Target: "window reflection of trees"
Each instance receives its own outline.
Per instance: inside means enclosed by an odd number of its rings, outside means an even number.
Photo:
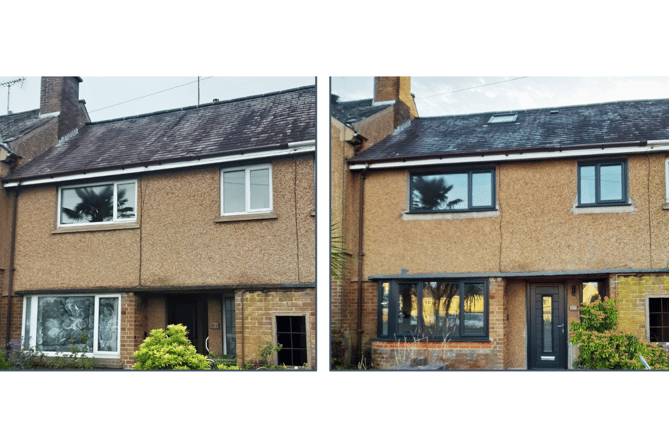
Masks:
[[[102,186],[82,187],[64,190],[63,193],[71,190],[75,192],[78,198],[77,204],[71,209],[63,206],[62,211],[66,216],[74,222],[104,222],[113,221],[114,217],[114,184]],[[117,219],[131,218],[135,216],[134,210],[134,206],[128,205],[129,199],[126,195],[128,190],[119,185],[117,193],[116,206]]]
[[[449,200],[448,195],[453,188],[453,185],[448,185],[443,176],[414,176],[412,186],[412,210],[430,211],[437,210],[450,209],[464,201],[461,199]]]

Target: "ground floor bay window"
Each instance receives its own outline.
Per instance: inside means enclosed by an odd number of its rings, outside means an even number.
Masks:
[[[379,282],[378,330],[377,334],[380,339],[395,339],[441,341],[488,341],[488,290],[486,281],[457,281],[449,280],[421,281],[397,281]]]
[[[68,353],[74,350],[98,357],[118,357],[120,352],[120,295],[69,295],[65,296],[24,296],[24,305],[22,333],[24,347],[36,349],[48,355],[55,355],[61,353]]]

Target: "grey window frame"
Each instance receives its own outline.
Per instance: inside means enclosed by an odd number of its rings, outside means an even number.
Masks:
[[[382,340],[411,340],[416,336],[421,339],[425,338],[429,341],[447,341],[452,342],[475,341],[489,341],[489,280],[465,279],[429,278],[431,279],[385,280],[378,282],[377,327],[377,339]],[[439,282],[458,283],[459,301],[459,314],[458,335],[451,336],[446,338],[442,335],[424,337],[422,328],[423,320],[422,314],[423,304],[423,282]],[[465,328],[464,293],[467,284],[482,285],[484,294],[484,334],[463,334]],[[417,335],[407,333],[397,334],[398,326],[399,288],[401,284],[416,285],[418,310],[417,315]],[[382,313],[383,305],[384,283],[389,283],[388,302],[388,324],[387,334],[383,333]]]
[[[591,207],[614,206],[629,205],[628,190],[628,168],[626,159],[605,159],[607,160],[587,161],[579,161],[577,164],[577,183],[578,207]],[[601,200],[601,180],[600,169],[604,166],[613,166],[618,165],[622,166],[621,171],[622,199],[618,200]],[[582,203],[581,188],[581,167],[595,167],[595,203]]]
[[[409,177],[409,197],[409,209],[407,213],[414,214],[453,213],[480,212],[497,210],[496,192],[496,166],[490,166],[488,167],[456,168],[452,169],[428,170],[418,170],[410,172]],[[467,209],[413,210],[413,177],[418,176],[450,175],[448,174],[468,174],[467,183]],[[491,204],[488,206],[476,206],[472,205],[472,193],[473,175],[479,173],[491,173]]]

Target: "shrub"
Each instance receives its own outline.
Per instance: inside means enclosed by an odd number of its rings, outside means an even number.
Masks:
[[[31,351],[22,349],[19,341],[15,340],[11,340],[5,345],[0,348],[0,370],[17,370],[32,369],[31,359],[33,355]]]
[[[231,365],[219,364],[216,369],[221,370],[240,370],[240,368],[239,367],[235,365]]]
[[[571,343],[578,346],[578,358],[575,362],[575,367],[589,369],[645,369],[638,356],[642,355],[652,369],[669,369],[669,359],[666,352],[656,345],[651,345],[633,335],[625,333],[617,328],[618,322],[618,311],[614,300],[600,300],[582,306],[581,323],[572,322],[570,326],[572,334]]]
[[[148,370],[206,370],[211,369],[205,356],[198,354],[196,350],[187,337],[187,331],[184,325],[168,325],[166,331],[162,329],[154,329],[135,352],[134,356],[138,361],[133,365],[133,369]]]

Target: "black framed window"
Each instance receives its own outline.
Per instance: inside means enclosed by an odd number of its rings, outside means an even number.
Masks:
[[[665,297],[648,297],[648,318],[649,340],[651,342],[669,342],[669,298]]]
[[[410,213],[458,212],[494,210],[496,205],[495,186],[495,168],[488,169],[456,170],[445,172],[418,172],[410,174]]]
[[[276,335],[277,343],[283,345],[278,353],[278,365],[301,366],[308,364],[307,347],[307,340],[306,317],[302,316],[276,316]]]
[[[606,160],[608,161],[588,162],[578,162],[578,198],[579,206],[596,206],[623,205],[628,203],[627,194],[627,162],[624,160]]]
[[[488,340],[488,293],[486,281],[471,281],[435,280],[433,281],[391,281],[379,283],[378,329],[377,334],[379,338],[407,338],[435,340]]]

